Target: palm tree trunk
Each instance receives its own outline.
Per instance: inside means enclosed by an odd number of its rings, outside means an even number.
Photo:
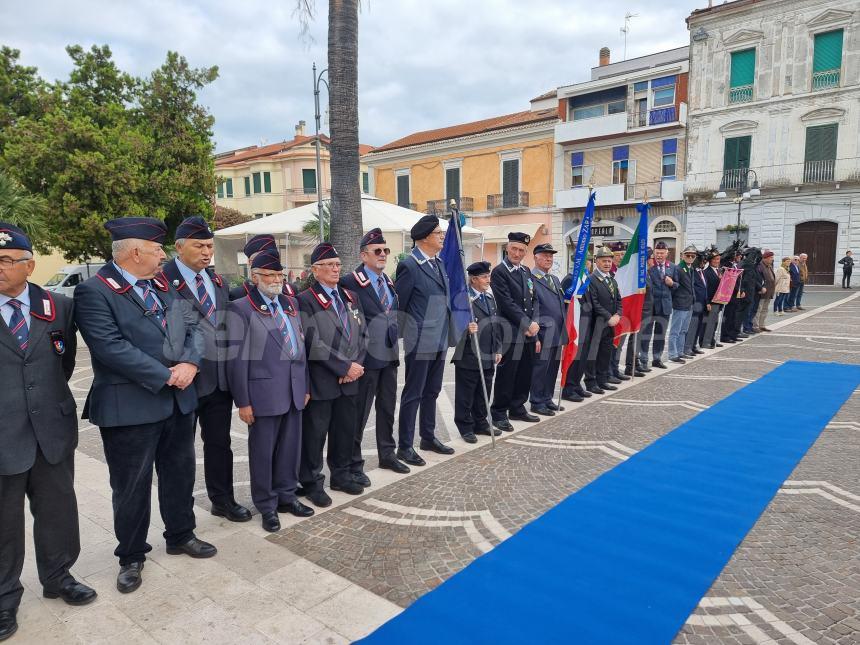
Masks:
[[[350,270],[358,264],[358,242],[363,235],[361,206],[358,124],[358,0],[329,0],[328,64],[329,94],[329,115],[331,131],[330,158],[331,188],[331,242],[338,249],[345,270]]]

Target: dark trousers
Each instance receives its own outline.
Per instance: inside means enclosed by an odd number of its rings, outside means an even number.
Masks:
[[[574,392],[574,388],[581,388],[590,347],[590,320],[585,322],[581,321],[579,331],[580,335],[577,339],[577,352],[567,371],[565,381],[563,384],[562,397],[569,396]]]
[[[230,433],[232,418],[232,410],[233,400],[229,392],[216,389],[211,394],[200,397],[196,413],[196,419],[200,425],[203,444],[205,482],[209,499],[214,503],[234,502],[233,477],[233,456]]]
[[[38,575],[44,590],[55,591],[71,577],[69,570],[78,558],[80,551],[77,502],[74,490],[74,452],[57,464],[48,464],[41,451],[37,449],[35,461],[30,469],[20,474],[0,476],[0,610],[12,610],[18,607],[23,591],[20,580],[25,554],[25,497],[29,499],[31,513],[33,517],[33,534]]]
[[[515,415],[522,415],[527,413],[524,405],[529,395],[535,352],[535,342],[524,342],[522,343],[512,343],[504,355],[498,367],[493,401],[491,407],[492,418],[495,422],[507,418],[509,413]]]
[[[339,485],[351,481],[350,466],[358,420],[357,395],[342,395],[332,400],[310,400],[302,415],[301,461],[299,471],[299,478],[303,489],[308,493],[323,489],[325,477],[322,473],[323,465],[323,450],[328,439],[326,458],[332,483]]]
[[[715,336],[719,320],[720,313],[723,307],[721,304],[712,303],[710,312],[706,312],[704,320],[702,336],[701,346],[710,348],[716,341]]]
[[[703,335],[704,321],[704,314],[708,312],[703,311],[704,305],[695,304],[693,308],[691,318],[685,340],[684,352],[688,354],[692,354],[692,350],[696,347],[697,343],[701,346],[701,340]]]
[[[755,318],[760,302],[761,295],[755,293],[751,304],[747,309],[746,317],[744,318],[743,329],[746,332],[753,330],[755,327]]]
[[[722,341],[729,340],[737,340],[739,328],[736,324],[740,301],[736,298],[732,298],[728,304],[724,307],[722,323],[720,332],[720,338]]]
[[[280,416],[257,417],[249,428],[248,438],[251,493],[254,504],[260,514],[275,511],[279,503],[288,503],[296,500],[296,489],[298,484],[302,439],[302,412],[291,405],[289,412]]]
[[[555,397],[555,387],[560,365],[562,346],[542,347],[540,353],[535,356],[532,369],[530,391],[530,402],[532,406],[541,407],[552,402]]]
[[[799,306],[800,302],[800,294],[802,290],[803,285],[798,285],[796,286],[791,286],[785,307],[791,309]]]
[[[412,353],[405,356],[405,382],[401,396],[398,425],[398,447],[402,450],[412,447],[414,439],[416,416],[419,416],[419,432],[422,439],[432,441],[435,437],[436,413],[436,401],[441,390],[446,352],[441,351],[433,355],[419,355]]]
[[[632,374],[636,366],[635,364],[638,353],[639,341],[638,343],[639,332],[626,335],[626,341],[625,372],[629,372]]]
[[[737,333],[743,329],[747,314],[752,305],[751,299],[744,298],[744,299],[738,301],[733,329],[735,330],[735,337],[737,337]]]
[[[491,393],[494,371],[493,367],[480,370],[476,369],[477,362],[473,356],[468,362],[476,364],[467,368],[462,366],[462,361],[455,361],[455,410],[454,421],[461,435],[473,433],[477,430],[489,430],[488,413],[483,388],[481,384],[481,374],[483,377],[487,394]]]
[[[590,354],[594,356],[594,360],[587,360],[585,366],[585,381],[586,387],[600,386],[606,383],[611,375],[611,362],[613,350],[614,329],[603,322],[598,320],[591,338]]]
[[[659,315],[655,313],[648,317],[647,321],[643,320],[641,333],[640,348],[640,360],[644,363],[648,363],[649,349],[653,341],[653,360],[661,360],[664,351],[665,343],[668,332],[669,320],[669,316]]]
[[[629,333],[621,337],[617,346],[613,346],[613,353],[612,351],[610,370],[613,375],[617,376],[621,373],[620,364],[622,353],[626,342],[625,366],[625,370],[633,372],[635,357],[638,352],[638,333]]]
[[[164,536],[168,547],[179,546],[194,537],[195,522],[193,492],[196,462],[194,447],[193,414],[182,414],[174,406],[174,415],[158,422],[131,426],[106,427],[100,429],[110,476],[114,517],[114,531],[119,543],[114,553],[122,565],[145,561],[145,554],[153,549],[146,541],[150,520],[152,474],[154,465],[158,475],[158,496],[160,513],[165,527]]]
[[[842,283],[842,288],[850,288],[850,284],[852,273],[852,269],[843,270]]]
[[[363,473],[365,461],[362,454],[362,443],[365,426],[375,402],[375,430],[377,453],[380,460],[393,454],[395,450],[394,431],[394,415],[397,392],[397,364],[392,362],[382,368],[365,370],[364,374],[359,380],[358,406],[359,410],[359,426],[355,436],[350,467],[352,473]]]

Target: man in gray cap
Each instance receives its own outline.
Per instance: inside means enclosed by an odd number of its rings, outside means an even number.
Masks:
[[[530,396],[531,412],[546,416],[553,416],[559,409],[554,401],[555,387],[560,365],[561,349],[567,341],[567,333],[565,319],[564,291],[558,278],[551,273],[554,257],[557,252],[550,243],[535,245],[534,252],[535,267],[532,271],[540,313],[538,338],[541,346],[540,352],[536,354],[532,370]]]
[[[672,291],[672,315],[669,330],[669,360],[678,363],[684,363],[686,358],[694,358],[692,354],[685,354],[686,338],[689,327],[695,300],[693,263],[696,259],[697,251],[695,246],[690,245],[683,250],[681,262],[677,266],[677,288]]]

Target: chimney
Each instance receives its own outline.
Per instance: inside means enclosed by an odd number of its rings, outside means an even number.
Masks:
[[[608,47],[602,47],[599,51],[599,66],[606,66],[610,64],[610,51]]]
[[[295,136],[297,137],[305,135],[305,129],[306,121],[300,120],[298,124],[295,127]]]

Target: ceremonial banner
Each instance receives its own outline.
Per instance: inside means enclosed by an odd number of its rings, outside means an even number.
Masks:
[[[712,300],[713,303],[722,304],[724,305],[729,303],[734,292],[737,281],[744,269],[726,268],[723,273],[717,290]]]
[[[618,267],[615,278],[618,284],[622,300],[622,309],[623,313],[621,321],[615,328],[614,345],[619,346],[622,337],[626,334],[635,333],[640,329],[645,295],[644,291],[647,268],[647,237],[649,204],[645,203],[636,206],[640,215],[637,228]]]
[[[455,338],[461,338],[472,318],[467,286],[465,282],[465,274],[458,230],[461,223],[456,215],[452,215],[449,221],[443,248],[439,255],[447,274],[449,285],[449,297],[452,314],[452,321],[455,331]]]

